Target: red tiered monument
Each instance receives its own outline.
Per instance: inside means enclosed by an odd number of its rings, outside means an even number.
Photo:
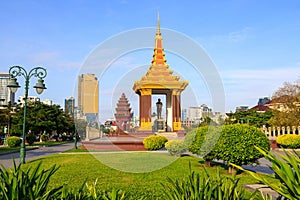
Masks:
[[[129,132],[130,128],[130,123],[132,116],[130,105],[130,104],[124,93],[123,92],[119,100],[118,101],[116,109],[115,118],[117,123],[118,129],[118,130],[116,131],[125,133]]]
[[[167,115],[164,121],[166,125],[165,131],[170,132],[177,132],[182,131],[181,124],[181,92],[188,86],[188,81],[180,81],[180,76],[173,76],[173,70],[169,70],[169,66],[166,62],[164,50],[162,43],[162,38],[160,30],[160,20],[158,16],[158,25],[156,34],[155,39],[155,44],[153,57],[151,65],[146,74],[142,77],[140,81],[135,81],[133,88],[134,92],[139,95],[140,105],[140,124],[139,131],[145,131],[152,132],[153,123],[151,119],[152,94],[161,94],[166,95],[166,105],[165,107]]]

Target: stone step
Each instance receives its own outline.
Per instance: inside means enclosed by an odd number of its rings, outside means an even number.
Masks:
[[[160,135],[165,137],[169,140],[173,140],[178,139],[178,136],[176,132],[158,132],[157,135]]]

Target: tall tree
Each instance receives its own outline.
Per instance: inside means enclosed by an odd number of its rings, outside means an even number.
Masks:
[[[46,132],[51,134],[52,132],[61,133],[65,132],[70,133],[74,132],[75,128],[74,122],[73,118],[65,113],[62,108],[58,105],[48,105],[38,102],[29,102],[27,106],[26,125],[25,129],[27,133],[30,129],[30,131],[36,134],[46,131]],[[13,118],[12,125],[14,134],[22,134],[23,118],[24,109],[20,107]]]
[[[295,83],[285,82],[283,85],[283,87],[281,87],[273,94],[272,99],[272,103],[274,107],[277,111],[274,112],[274,117],[270,118],[270,123],[274,126],[299,126],[300,124],[300,77],[299,79],[294,82]]]

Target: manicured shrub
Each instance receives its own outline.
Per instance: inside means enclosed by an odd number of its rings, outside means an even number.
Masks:
[[[216,152],[218,151],[218,146],[216,145],[222,132],[222,127],[215,126],[204,126],[193,130],[186,135],[185,140],[185,145],[189,145],[187,147],[189,151],[200,156],[207,160],[210,160],[218,158],[218,156]]]
[[[222,134],[218,143],[218,152],[217,152],[219,159],[240,165],[246,165],[251,164],[257,161],[258,159],[264,156],[253,146],[257,146],[265,150],[270,151],[270,141],[261,130],[253,126],[237,124],[234,125],[228,125],[224,126],[222,130]]]
[[[16,147],[20,146],[21,142],[21,138],[20,138],[16,136],[11,136],[7,138],[7,145],[10,147]]]
[[[171,140],[167,142],[166,141],[165,146],[166,148],[170,154],[170,155],[175,156],[179,156],[180,154],[185,152],[186,150],[186,149],[184,145],[184,141],[182,140]]]
[[[289,148],[293,149],[300,148],[300,135],[288,134],[284,134],[286,135],[281,135],[277,137],[276,142],[280,147],[285,148]]]
[[[158,150],[164,147],[165,143],[168,141],[166,137],[159,135],[154,135],[144,138],[143,142],[144,146],[147,150]]]
[[[247,125],[236,124],[232,125],[227,125],[220,127],[204,127],[198,128],[195,138],[189,149],[193,153],[197,154],[209,160],[214,159],[218,159],[240,165],[244,165],[251,164],[255,162],[263,156],[259,151],[254,148],[254,144],[255,145],[265,150],[269,151],[270,147],[270,143],[268,139],[261,130],[255,127]]]
[[[32,133],[31,133],[26,136],[26,140],[29,145],[33,145],[36,139],[36,136]]]

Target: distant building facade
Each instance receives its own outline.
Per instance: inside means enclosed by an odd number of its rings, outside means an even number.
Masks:
[[[15,93],[12,93],[7,86],[9,81],[10,75],[9,73],[0,73],[0,107],[2,107],[6,105],[8,105],[9,102],[14,103],[15,101]]]
[[[207,117],[211,118],[214,122],[218,123],[218,124],[225,120],[226,116],[225,114],[220,114],[222,113],[218,112],[213,113],[211,108],[210,108],[205,104],[203,104],[198,107],[191,107],[182,109],[182,124],[186,126],[187,127],[192,127],[190,126],[196,125],[200,123]]]
[[[42,101],[43,104],[51,106],[52,104],[52,100],[48,99],[46,99]]]
[[[67,98],[65,99],[65,103],[64,107],[65,113],[67,113],[69,115],[74,115],[75,103],[75,98],[73,97],[69,97],[71,98]]]
[[[271,101],[270,98],[266,97],[262,98],[259,98],[257,106],[258,105],[264,105],[270,102]]]
[[[27,103],[32,102],[40,102],[40,98],[36,96],[28,96],[27,99]],[[18,99],[18,103],[17,101],[18,105],[20,105],[22,107],[24,106],[25,102],[25,96],[19,96]]]
[[[250,108],[247,106],[237,106],[236,108],[236,112],[245,111],[246,111]]]
[[[99,83],[97,77],[93,74],[83,74],[78,77],[78,107],[81,112],[86,118],[86,120],[90,123],[94,122],[98,120],[99,105]]]

